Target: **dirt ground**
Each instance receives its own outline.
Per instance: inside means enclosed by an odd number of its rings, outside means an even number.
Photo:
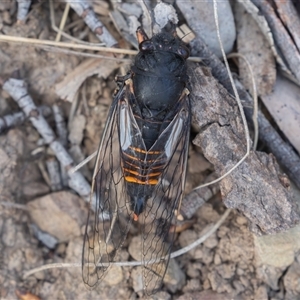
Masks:
[[[38,272],[24,279],[24,274],[32,269],[46,264],[59,263],[80,263],[87,211],[86,202],[65,186],[56,191],[47,183],[46,166],[54,157],[30,122],[26,120],[20,124],[1,132],[0,141],[0,299],[7,299],[138,299],[142,298],[139,267],[113,267],[103,281],[93,290],[87,290],[83,283],[80,267],[54,268]],[[175,259],[171,259],[162,290],[149,298],[154,299],[253,299],[292,300],[300,299],[300,259],[299,226],[285,234],[274,236],[273,240],[256,236],[249,230],[247,219],[234,209],[223,224],[203,243],[187,253]],[[112,66],[106,78],[95,76],[87,78],[79,93],[77,106],[58,97],[56,92],[57,84],[87,59],[67,53],[54,52],[49,49],[22,44],[0,42],[0,78],[8,78],[17,70],[28,86],[28,91],[37,106],[52,107],[55,103],[59,106],[68,125],[68,137],[67,148],[77,163],[97,149],[114,89],[114,78],[119,72],[118,65]],[[21,25],[16,24],[16,14],[12,8],[15,4],[12,0],[7,6],[0,4],[0,29],[2,34],[54,40],[56,35],[51,28],[47,5],[38,3],[34,5],[25,24]],[[174,250],[186,246],[197,239],[219,220],[226,209],[217,193],[198,210],[186,227],[176,234]],[[214,169],[195,146],[190,146],[186,192],[199,183]],[[0,90],[0,117],[20,111],[18,106],[5,91]],[[132,256],[127,250],[135,241],[130,235],[120,254],[124,261]],[[81,171],[90,182],[94,164],[94,159]],[[45,117],[51,127],[56,129],[52,112]],[[81,31],[85,24],[79,22],[74,32]],[[63,5],[57,11],[57,19],[61,18]],[[78,18],[71,13],[72,22]],[[93,34],[87,31],[87,39]],[[50,237],[49,232],[57,233]],[[37,216],[36,211],[43,213]]]

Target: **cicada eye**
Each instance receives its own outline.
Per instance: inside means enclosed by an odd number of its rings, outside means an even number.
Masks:
[[[180,46],[177,51],[178,54],[185,59],[186,59],[188,58],[190,54],[188,48],[184,47],[185,46]]]
[[[148,40],[143,41],[141,44],[140,42],[139,49],[141,51],[153,51],[155,48],[152,42]]]

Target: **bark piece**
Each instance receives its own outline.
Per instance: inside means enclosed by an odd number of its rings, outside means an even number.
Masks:
[[[278,161],[288,175],[300,189],[300,158],[289,144],[285,142],[262,113],[259,111],[258,115],[259,135],[260,140],[264,143],[275,156]],[[220,83],[224,86],[231,95],[233,95],[232,86],[226,69],[223,63],[212,53],[201,39],[202,38],[198,37],[190,43],[192,48],[191,54],[194,56],[198,56],[202,58],[203,64],[211,68],[211,71],[214,77],[218,79]],[[252,124],[253,106],[253,100],[247,92],[242,84],[236,78],[235,84],[243,104],[245,113],[248,121]]]
[[[286,176],[280,174],[278,166],[272,155],[252,151],[245,161],[229,175],[220,182],[220,188],[224,203],[227,207],[239,209],[251,222],[251,229],[258,234],[276,232],[292,227],[300,221],[300,214],[293,200],[293,196],[289,188],[289,182]],[[194,69],[194,75],[191,79],[193,93],[191,97],[192,105],[193,122],[200,132],[192,143],[202,147],[205,157],[214,165],[217,175],[222,175],[235,165],[246,153],[244,130],[236,102],[216,81],[210,74],[204,74],[200,67]]]

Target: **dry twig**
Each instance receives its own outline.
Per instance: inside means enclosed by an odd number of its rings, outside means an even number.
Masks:
[[[101,41],[105,43],[107,47],[114,47],[117,45],[117,41],[115,39],[109,32],[105,26],[103,24],[96,16],[92,8],[85,0],[77,0],[76,2],[71,0],[65,0],[65,2],[70,4],[71,8],[76,11],[77,14],[83,18],[85,22],[88,26],[95,34],[99,39]]]
[[[5,81],[1,79],[2,88],[16,101],[25,114],[29,119],[44,139],[45,143],[49,145],[49,146],[55,154],[57,158],[67,171],[72,167],[73,160],[62,145],[57,139],[53,131],[50,127],[45,119],[39,112],[34,103],[32,99],[28,94],[26,85],[24,81],[15,78],[11,78]],[[75,190],[78,194],[82,196],[89,202],[90,196],[90,185],[80,173],[76,172],[77,173],[69,174],[69,186]]]
[[[31,0],[17,0],[18,4],[18,10],[17,17],[18,21],[24,22],[27,16],[29,9],[29,8],[31,4]]]

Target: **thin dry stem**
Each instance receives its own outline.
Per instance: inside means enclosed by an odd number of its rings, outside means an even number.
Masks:
[[[29,38],[18,37],[6,35],[0,35],[0,41],[7,42],[13,42],[30,44],[35,45],[40,45],[53,46],[65,48],[72,48],[76,49],[87,50],[103,52],[114,53],[132,55],[136,55],[138,52],[135,50],[124,49],[116,48],[102,47],[94,45],[83,45],[65,42],[57,42],[48,40],[44,40]]]
[[[93,43],[91,43],[83,41],[68,34],[58,28],[55,23],[55,15],[53,5],[53,1],[51,0],[49,0],[50,12],[50,14],[51,28],[56,32],[67,39],[68,39],[77,43],[85,45],[96,45]],[[98,45],[103,45],[103,43],[98,43],[100,44],[95,44]]]
[[[0,35],[0,42],[4,42],[23,43],[28,44],[39,47],[44,46],[52,46],[60,48],[70,48],[82,50],[98,51],[101,52],[114,53],[128,55],[135,55],[139,52],[135,50],[126,49],[122,48],[113,48],[97,46],[96,44],[91,44],[87,45],[83,44],[77,44],[65,42],[57,42],[49,40],[42,40],[30,38],[26,38],[6,35]],[[187,60],[195,62],[201,62],[201,59],[198,57],[191,57]],[[94,54],[82,53],[77,53],[71,52],[69,53],[80,55],[92,56]],[[105,59],[110,59],[115,60],[122,61],[122,59],[104,56]],[[96,57],[104,58],[97,55]],[[128,63],[128,60],[124,61]]]
[[[61,37],[61,33],[63,30],[65,26],[67,18],[70,8],[70,6],[68,2],[65,7],[65,8],[60,24],[59,28],[60,30],[57,35],[55,41],[58,42],[60,41]]]

